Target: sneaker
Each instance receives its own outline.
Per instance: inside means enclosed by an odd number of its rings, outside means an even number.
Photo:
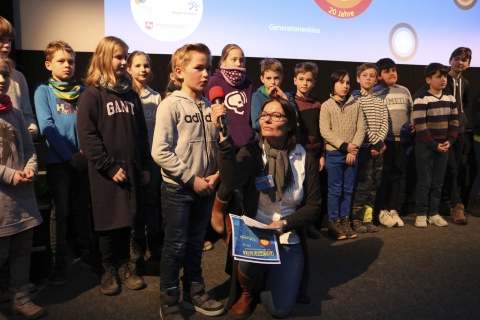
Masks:
[[[369,233],[373,233],[378,232],[378,228],[371,222],[366,222],[368,223],[364,223],[364,227],[365,227],[367,232]]]
[[[311,238],[312,239],[320,239],[321,237],[321,233],[316,229],[314,225],[309,225],[309,227],[307,229],[307,237]]]
[[[453,219],[455,223],[461,225],[465,225],[468,223],[464,211],[464,205],[461,203],[460,203],[455,206],[456,207],[450,208],[450,215]]]
[[[42,316],[46,313],[45,309],[31,302],[30,298],[28,294],[18,298],[14,298],[12,305],[12,313],[15,315],[21,315],[27,319],[36,319]]]
[[[333,221],[329,223],[328,232],[331,237],[335,240],[343,240],[347,239],[346,235],[343,229],[340,224],[340,219],[334,219]]]
[[[397,227],[402,227],[404,226],[404,222],[403,221],[400,217],[397,211],[395,210],[390,210],[390,215],[397,223]]]
[[[107,295],[114,295],[119,293],[120,291],[120,285],[118,281],[118,277],[116,268],[113,266],[107,266],[109,267],[105,267],[105,272],[102,277],[101,282],[100,290],[102,294]]]
[[[118,275],[121,282],[129,289],[133,290],[137,290],[142,289],[145,285],[145,283],[143,277],[142,277],[137,274],[135,264],[131,262],[125,262],[118,270]]]
[[[427,226],[427,217],[422,215],[423,216],[418,216],[416,217],[415,226],[419,228],[426,228]]]
[[[366,233],[367,231],[367,230],[366,226],[364,226],[361,220],[356,219],[352,221],[353,226],[353,230],[357,232],[358,233]]]
[[[386,210],[381,210],[379,216],[379,220],[381,224],[386,226],[386,227],[390,228],[394,226],[398,223],[397,219],[395,219],[392,215],[390,211]]]
[[[358,237],[358,234],[353,230],[352,230],[349,219],[348,217],[342,217],[340,220],[340,222],[341,226],[345,233],[345,234],[348,239],[353,239]]]
[[[435,215],[431,216],[430,216],[428,220],[430,224],[436,225],[437,226],[444,227],[448,225],[447,221],[442,217],[438,214]]]
[[[184,318],[180,312],[179,303],[180,294],[180,290],[178,287],[174,287],[167,290],[160,290],[160,296],[161,306],[159,311],[160,319],[165,320],[184,320]]]
[[[190,284],[184,283],[183,300],[183,304],[186,309],[194,310],[208,316],[216,316],[224,313],[225,309],[222,303],[212,299],[205,291],[204,283],[198,283],[194,282]]]
[[[65,260],[64,259],[60,259],[56,261],[55,261],[53,265],[53,269],[51,273],[49,278],[50,282],[51,285],[56,286],[62,286],[66,284],[67,282],[67,265]]]
[[[204,245],[202,250],[205,251],[209,251],[213,249],[213,245],[212,242],[208,241],[206,241],[205,240]]]

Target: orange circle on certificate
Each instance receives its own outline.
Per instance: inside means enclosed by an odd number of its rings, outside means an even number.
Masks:
[[[316,4],[324,11],[328,14],[334,17],[343,19],[354,18],[358,16],[364,12],[371,4],[372,0],[315,0]]]
[[[266,247],[270,246],[270,240],[269,240],[265,238],[259,238],[259,244],[262,246]]]

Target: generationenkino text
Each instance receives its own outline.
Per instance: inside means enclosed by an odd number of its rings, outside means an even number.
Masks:
[[[293,32],[302,33],[311,33],[318,34],[320,33],[320,29],[316,28],[308,27],[286,26],[271,24],[270,23],[269,28],[272,31]]]

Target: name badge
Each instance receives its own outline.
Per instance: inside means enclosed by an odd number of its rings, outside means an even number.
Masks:
[[[258,191],[259,191],[271,188],[275,186],[273,178],[271,175],[266,176],[255,178],[255,184]]]

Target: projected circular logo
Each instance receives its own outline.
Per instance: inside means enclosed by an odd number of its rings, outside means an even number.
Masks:
[[[354,18],[358,16],[364,12],[371,4],[372,0],[315,0],[316,4],[324,11],[330,15],[334,17],[343,19]]]
[[[405,23],[400,23],[393,27],[390,33],[389,40],[389,46],[392,53],[398,60],[403,61],[407,61],[411,59],[416,53],[418,46],[418,38],[414,28],[409,25]]]
[[[188,36],[195,31],[201,21],[203,12],[203,4],[202,0],[186,0],[164,1],[142,0],[131,0],[131,10],[135,21],[142,31],[155,39],[163,41],[178,41]]]
[[[478,0],[453,0],[454,2],[457,6],[458,7],[463,10],[469,10],[474,7],[477,1]]]

